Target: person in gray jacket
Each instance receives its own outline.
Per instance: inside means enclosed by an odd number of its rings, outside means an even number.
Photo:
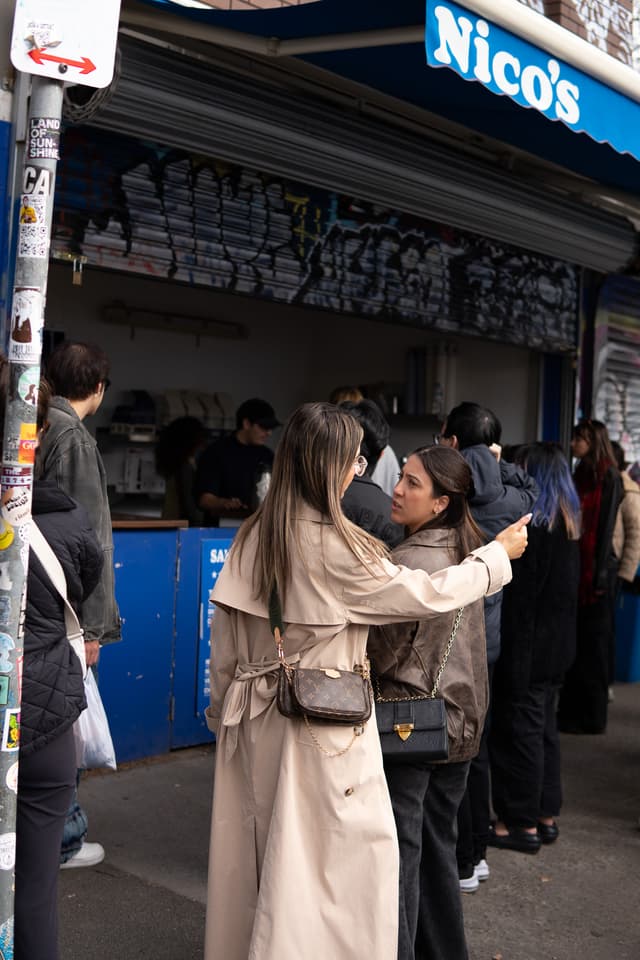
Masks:
[[[98,345],[64,341],[52,353],[47,364],[46,376],[54,395],[50,403],[48,428],[41,442],[39,453],[39,479],[53,481],[70,496],[84,507],[100,544],[104,559],[100,581],[91,595],[83,602],[80,617],[84,630],[87,665],[96,668],[101,646],[121,639],[120,617],[115,597],[112,527],[107,491],[106,471],[95,440],[84,425],[85,418],[96,413],[102,402],[108,385],[109,359]],[[67,819],[61,856],[62,866],[89,866],[100,862],[105,855],[101,844],[84,842],[87,831],[87,820],[75,797]]]
[[[501,423],[491,410],[471,402],[463,402],[451,410],[444,422],[438,442],[459,450],[471,468],[474,489],[469,501],[472,516],[489,541],[497,532],[530,510],[538,497],[538,486],[522,469],[500,458]],[[487,741],[490,718],[489,712],[477,757],[471,763],[466,793],[460,806],[458,856],[461,886],[464,892],[473,892],[481,881],[488,878],[489,870],[486,860],[486,850],[489,837],[490,809],[489,759]],[[500,653],[500,632],[502,592],[485,599],[484,612],[490,687],[494,665]]]

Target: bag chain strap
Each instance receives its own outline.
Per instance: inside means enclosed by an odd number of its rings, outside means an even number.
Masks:
[[[381,696],[380,685],[378,676],[376,674],[376,690],[377,692],[376,701],[384,703],[395,702],[415,701],[427,699],[435,699],[444,669],[447,663],[458,628],[461,621],[464,608],[459,608],[457,612],[453,627],[441,662],[437,673],[432,691],[427,696],[421,695],[414,695],[405,697],[385,698]]]

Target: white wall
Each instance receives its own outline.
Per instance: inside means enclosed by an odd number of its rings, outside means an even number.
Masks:
[[[46,328],[64,331],[68,338],[99,342],[108,352],[112,362],[112,387],[96,422],[106,426],[116,403],[127,402],[126,390],[136,387],[153,393],[186,388],[230,393],[237,404],[251,396],[261,396],[271,401],[281,419],[303,400],[326,399],[332,387],[343,383],[404,382],[407,349],[428,343],[434,338],[419,330],[176,285],[167,282],[84,269],[82,287],[73,286],[71,265],[55,265],[51,267],[46,312]],[[505,442],[534,439],[536,419],[537,361],[527,350],[476,339],[458,338],[456,390],[451,403],[472,399],[492,407],[503,422]],[[132,335],[129,329],[101,322],[100,308],[118,299],[130,307],[178,312],[244,323],[250,331],[247,340],[233,341],[203,337],[198,345],[195,337],[142,329]],[[403,430],[397,434],[400,442],[412,443]],[[426,439],[419,430],[416,443]]]

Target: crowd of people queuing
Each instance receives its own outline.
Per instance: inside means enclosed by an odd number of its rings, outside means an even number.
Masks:
[[[621,582],[633,581],[640,557],[640,493],[616,459],[603,423],[581,420],[573,431],[574,471],[559,444],[537,442],[500,449],[500,423],[491,410],[466,402],[450,411],[433,443],[410,453],[389,496],[371,478],[390,437],[374,403],[344,389],[329,403],[305,404],[290,418],[277,445],[271,481],[263,503],[241,529],[213,593],[210,726],[217,736],[205,960],[313,956],[462,960],[467,957],[461,897],[491,876],[486,852],[496,848],[531,854],[558,840],[562,793],[558,728],[578,733],[603,733],[614,666],[614,599]],[[435,678],[447,709],[448,755],[440,761],[383,754],[372,722],[355,729],[286,716],[278,710],[279,661],[269,613],[274,586],[282,600],[286,656],[299,669],[353,670],[370,658],[377,701],[405,703],[428,698]],[[296,888],[295,905],[286,898]]]
[[[490,409],[465,401],[448,412],[439,434],[410,453],[401,467],[389,445],[390,429],[379,407],[356,388],[338,388],[328,402],[305,403],[290,416],[273,451],[265,443],[280,424],[269,403],[253,397],[238,408],[235,432],[207,446],[207,430],[194,417],[182,417],[161,432],[156,465],[168,483],[163,515],[185,517],[192,524],[242,523],[212,595],[211,700],[206,719],[217,740],[204,960],[285,960],[329,956],[345,960],[466,960],[462,897],[491,877],[488,850],[499,848],[530,854],[557,840],[562,797],[559,731],[602,734],[615,670],[614,602],[618,591],[634,580],[640,559],[640,490],[626,474],[622,448],[614,449],[602,422],[582,419],[573,430],[574,471],[559,444],[538,442],[502,449],[500,421]],[[17,828],[15,951],[16,960],[58,960],[56,896],[59,864],[86,866],[105,856],[100,844],[86,844],[86,817],[78,803],[72,724],[85,706],[81,667],[67,639],[63,601],[37,556],[31,555],[28,578]],[[69,600],[85,623],[86,662],[95,669],[101,645],[119,639],[120,626],[113,586],[112,545],[104,466],[82,419],[97,411],[108,385],[108,360],[99,347],[64,343],[52,357],[38,396],[39,447],[33,501],[33,517],[63,566]],[[281,712],[281,685],[308,671],[359,677],[377,702],[407,705],[413,722],[401,731],[404,741],[414,734],[413,704],[438,697],[445,703],[447,747],[439,759],[384,753],[374,719],[341,723]],[[8,368],[0,362],[0,396],[6,396]]]

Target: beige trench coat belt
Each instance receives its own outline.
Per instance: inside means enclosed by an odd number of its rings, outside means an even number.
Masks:
[[[249,708],[249,718],[253,719],[265,711],[275,699],[279,666],[279,660],[254,663],[237,664],[234,679],[229,688],[225,701],[221,723],[225,730],[225,758],[228,762],[236,752],[240,724],[248,706]],[[287,663],[297,663],[300,658],[299,653],[287,657]]]

